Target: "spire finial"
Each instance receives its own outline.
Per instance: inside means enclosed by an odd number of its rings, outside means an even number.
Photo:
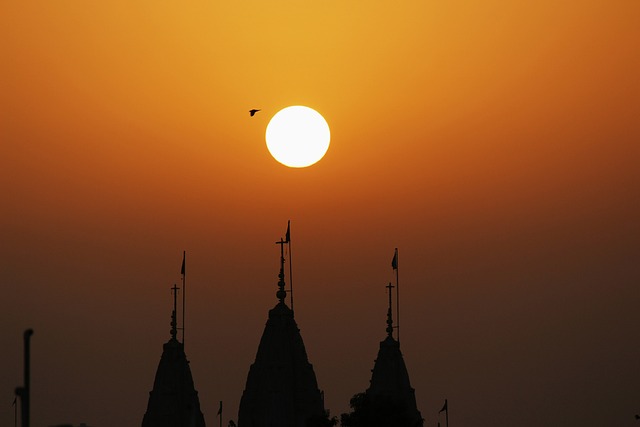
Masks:
[[[276,294],[277,298],[279,299],[281,303],[284,303],[284,299],[286,298],[285,283],[284,262],[285,264],[284,251],[284,246],[287,242],[281,238],[276,244],[280,245],[281,250],[280,265],[280,269],[278,277],[279,278],[278,285],[279,289]]]
[[[173,288],[171,288],[174,296],[174,305],[172,313],[171,324],[171,334],[172,340],[176,340],[177,334],[177,292],[180,288],[179,289],[175,283]]]
[[[389,337],[392,337],[393,333],[393,328],[392,307],[392,289],[395,287],[393,286],[390,281],[389,284],[385,287],[388,289],[389,299],[389,305],[387,315],[387,324],[386,333],[387,331]]]

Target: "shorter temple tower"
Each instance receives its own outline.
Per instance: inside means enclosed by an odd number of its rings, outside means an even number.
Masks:
[[[409,427],[422,426],[423,422],[421,414],[416,407],[415,390],[411,387],[408,372],[400,348],[400,343],[393,338],[392,293],[392,286],[390,282],[387,286],[389,295],[389,304],[387,316],[387,337],[380,344],[378,355],[375,361],[369,388],[365,392],[368,399],[372,402],[374,407],[387,407],[394,412],[393,416],[399,421],[396,425]]]
[[[389,292],[389,305],[387,315],[387,337],[381,342],[377,358],[374,363],[369,388],[363,393],[356,394],[350,401],[352,412],[342,415],[342,427],[423,427],[423,420],[421,414],[417,408],[414,390],[411,386],[407,369],[400,348],[400,342],[393,338],[392,293],[393,286],[390,282],[387,287]]]
[[[242,397],[240,403],[238,417],[238,427],[305,427],[326,425],[327,417],[325,412],[322,392],[318,388],[316,377],[312,366],[308,360],[304,344],[294,317],[294,313],[286,304],[283,245],[288,242],[281,239],[277,244],[281,244],[281,257],[277,296],[278,302],[274,308],[269,311],[269,316],[256,355],[255,362],[251,365]]]
[[[204,417],[200,409],[198,394],[194,387],[194,383],[189,365],[184,349],[184,343],[177,341],[177,321],[176,316],[177,294],[178,289],[175,285],[172,289],[174,296],[174,307],[171,320],[171,337],[168,342],[163,345],[163,351],[156,374],[153,389],[150,393],[147,409],[142,422],[142,427],[205,427]]]

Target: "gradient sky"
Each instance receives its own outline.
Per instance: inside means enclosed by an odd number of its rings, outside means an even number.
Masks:
[[[331,415],[347,411],[351,395],[366,390],[380,341],[385,337],[386,285],[393,277],[390,262],[395,246],[400,252],[402,349],[426,426],[435,426],[445,397],[449,402],[451,426],[638,426],[633,414],[640,413],[640,118],[640,2],[634,0],[594,1],[289,1],[37,1],[0,3],[0,277],[4,302],[0,326],[0,425],[13,425],[13,389],[22,383],[22,331],[32,329],[32,426],[85,422],[92,427],[139,427],[164,343],[169,339],[172,284],[179,282],[182,251],[187,250],[188,298],[186,349],[207,424],[217,426],[218,401],[224,400],[224,421],[237,418],[237,408],[276,290],[279,250],[275,244],[291,219],[296,318]],[[331,147],[323,160],[308,169],[288,169],[270,157],[263,138],[268,119],[280,109],[300,103],[323,113],[332,130]],[[248,109],[263,109],[250,119]]]

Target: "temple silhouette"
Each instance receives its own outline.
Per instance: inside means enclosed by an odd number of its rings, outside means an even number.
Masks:
[[[286,239],[279,242],[281,249],[279,279],[276,295],[278,302],[269,312],[268,319],[257,350],[255,361],[250,367],[244,391],[240,402],[238,416],[238,427],[302,427],[327,425],[327,417],[324,406],[323,393],[319,390],[313,367],[309,362],[300,331],[294,318],[294,312],[285,302],[286,297],[283,246],[289,242],[289,231]]]
[[[163,352],[156,373],[153,388],[150,393],[146,412],[143,418],[142,427],[205,427],[205,420],[200,408],[198,394],[194,387],[194,383],[189,365],[184,349],[184,342],[179,342],[177,338],[177,320],[176,312],[178,287],[174,285],[172,289],[174,296],[174,306],[171,318],[171,337],[163,346]]]
[[[360,409],[364,412],[363,416],[367,421],[364,425],[371,426],[423,427],[423,419],[417,407],[415,396],[415,391],[411,386],[409,376],[400,347],[400,342],[393,337],[392,294],[393,285],[389,283],[388,287],[389,299],[389,305],[387,313],[386,337],[380,344],[378,354],[375,360],[369,387],[362,398],[363,405]]]
[[[328,427],[337,424],[337,418],[329,419],[329,412],[325,409],[323,392],[319,389],[313,366],[309,361],[300,330],[294,318],[292,284],[290,279],[291,307],[287,305],[284,246],[288,245],[290,257],[290,228],[287,227],[286,239],[280,239],[280,264],[276,293],[277,303],[268,313],[268,318],[257,351],[254,363],[250,365],[245,387],[239,405],[237,427]],[[409,376],[400,347],[399,339],[394,338],[394,323],[392,305],[392,284],[388,283],[387,336],[381,341],[368,388],[364,392],[355,394],[350,403],[352,411],[341,415],[340,422],[343,427],[422,427],[424,421],[416,404],[415,391],[411,386]],[[173,286],[174,305],[171,320],[171,338],[163,345],[163,351],[141,427],[205,427],[205,422],[184,348],[184,338],[182,343],[177,340],[177,294],[179,287]],[[397,248],[391,265],[397,274]],[[184,288],[185,267],[183,258],[182,271]],[[231,420],[228,426],[236,426]],[[398,286],[396,274],[396,294]]]

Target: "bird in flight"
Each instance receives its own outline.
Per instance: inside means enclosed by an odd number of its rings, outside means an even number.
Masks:
[[[252,117],[258,112],[262,110],[258,109],[251,109],[250,111],[249,109],[250,116]]]

